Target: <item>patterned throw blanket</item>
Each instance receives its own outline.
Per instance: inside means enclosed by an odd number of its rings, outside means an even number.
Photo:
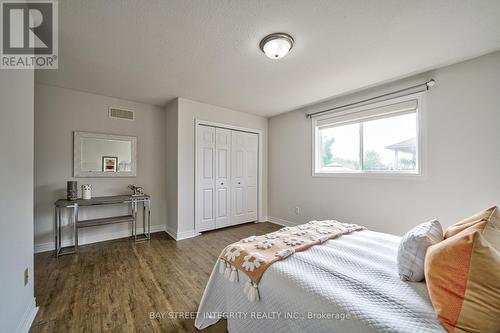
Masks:
[[[364,230],[364,227],[353,224],[347,224],[332,220],[327,220],[323,221],[313,221],[294,227],[284,227],[277,231],[260,236],[252,236],[227,246],[222,252],[220,256],[220,266],[219,270],[230,282],[238,282],[238,271],[244,272],[250,279],[245,285],[244,292],[251,302],[259,300],[258,284],[267,268],[276,261],[284,259],[296,252],[305,250],[311,247],[325,242],[326,241],[355,231]]]

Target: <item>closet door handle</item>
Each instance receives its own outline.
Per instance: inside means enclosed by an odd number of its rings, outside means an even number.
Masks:
[[[238,185],[241,185],[241,182],[238,182]]]
[[[220,185],[224,185],[223,181],[222,183],[221,181]]]

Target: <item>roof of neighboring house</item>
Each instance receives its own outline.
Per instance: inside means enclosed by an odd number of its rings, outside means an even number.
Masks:
[[[412,138],[405,140],[385,147],[385,149],[386,149],[408,153],[415,154],[416,152],[416,138]]]

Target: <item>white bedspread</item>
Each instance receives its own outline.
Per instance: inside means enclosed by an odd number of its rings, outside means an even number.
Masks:
[[[198,316],[195,322],[197,328],[202,329],[216,323],[219,315],[228,318],[228,330],[233,333],[256,332],[436,332],[446,332],[437,320],[428,296],[425,283],[404,282],[399,279],[396,264],[397,247],[401,238],[391,235],[369,231],[359,231],[327,242],[295,254],[285,260],[279,261],[266,270],[259,284],[260,301],[251,303],[243,292],[244,283],[249,280],[243,273],[239,273],[240,279],[238,283],[232,283],[220,275],[216,265],[209,280],[200,304]]]

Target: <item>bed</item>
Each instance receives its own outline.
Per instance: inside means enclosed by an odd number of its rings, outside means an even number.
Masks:
[[[260,301],[250,302],[242,291],[248,278],[240,272],[238,282],[230,283],[219,273],[216,263],[201,300],[195,324],[196,328],[203,329],[215,323],[222,318],[226,318],[229,332],[407,332],[446,332],[437,319],[428,295],[425,283],[401,282],[397,273],[396,260],[397,250],[400,238],[392,235],[365,230],[339,237],[293,255],[270,266],[264,274],[259,284]]]

